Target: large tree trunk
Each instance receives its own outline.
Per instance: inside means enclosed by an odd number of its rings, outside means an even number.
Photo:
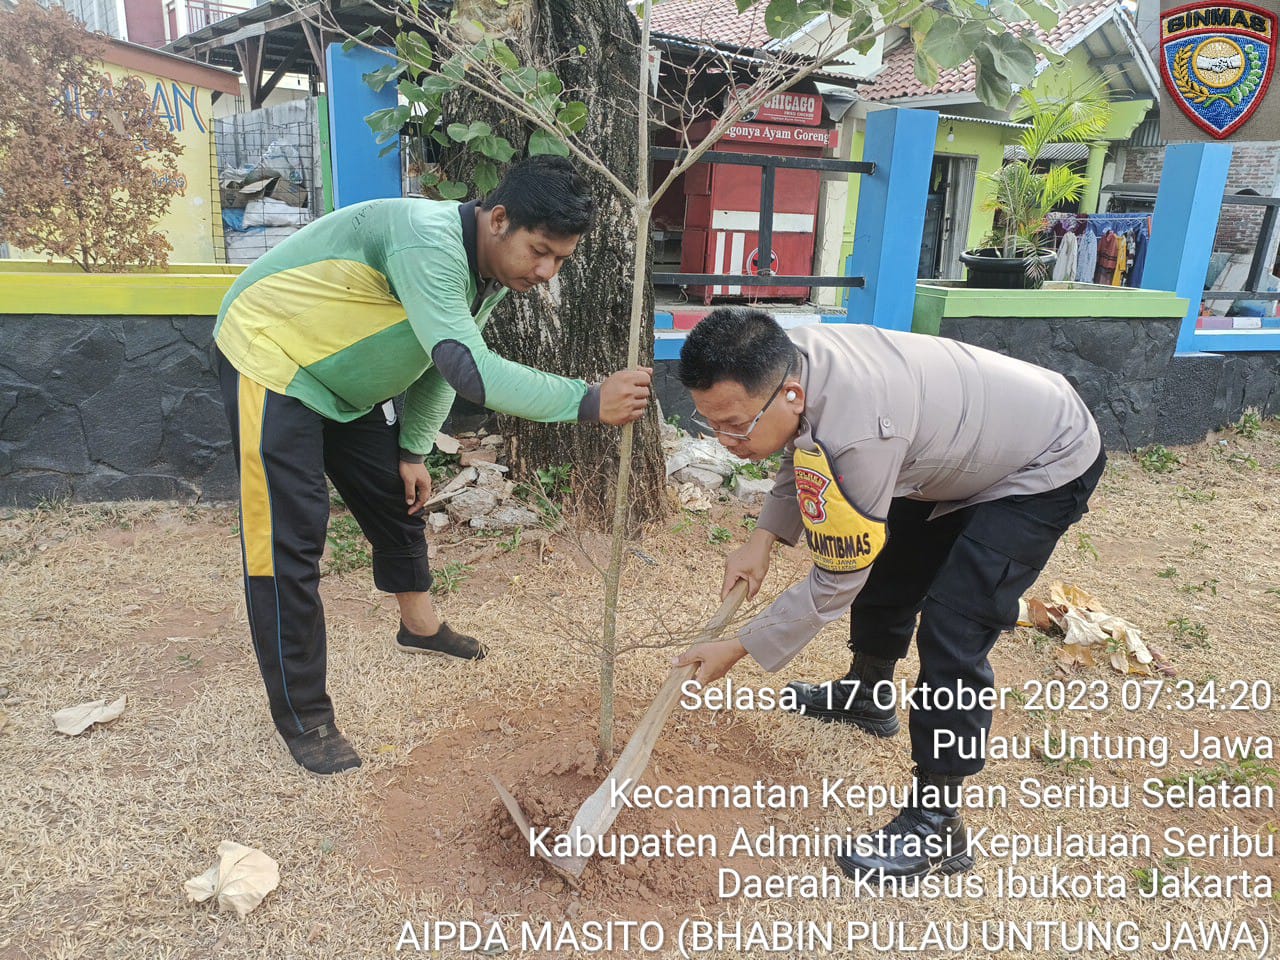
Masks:
[[[490,343],[505,357],[556,373],[596,381],[626,365],[632,284],[646,283],[645,318],[652,315],[652,292],[646,276],[634,276],[635,210],[603,178],[586,170],[597,204],[596,222],[556,280],[525,295],[511,295],[495,315],[489,331]],[[556,70],[566,88],[564,100],[581,99],[589,106],[589,122],[579,137],[623,182],[634,183],[638,164],[636,102],[640,71],[639,30],[623,0],[533,0],[508,3],[497,21],[485,0],[458,3],[459,21],[502,22],[514,33],[508,42],[526,61]],[[538,468],[571,465],[577,505],[586,519],[604,523],[611,519],[618,466],[618,429],[605,427],[539,424],[504,417],[503,433],[514,440],[513,465],[518,474],[531,479]],[[630,499],[631,529],[666,512],[665,467],[658,436],[656,406],[636,426]],[[456,97],[448,121],[484,118],[522,149],[532,130],[515,130],[478,97]],[[653,326],[645,322],[641,343],[642,364],[653,355]]]

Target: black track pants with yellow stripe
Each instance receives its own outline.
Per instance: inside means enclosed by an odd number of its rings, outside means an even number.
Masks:
[[[408,516],[398,466],[398,426],[389,403],[350,423],[340,423],[321,416],[293,398],[273,392],[237,372],[221,353],[215,355],[240,478],[240,521],[248,621],[274,724],[284,735],[293,736],[333,720],[333,708],[326,689],[326,629],[319,591],[320,567],[329,518],[328,475],[372,545],[374,582],[379,589],[393,593],[426,591],[431,585],[422,515]]]

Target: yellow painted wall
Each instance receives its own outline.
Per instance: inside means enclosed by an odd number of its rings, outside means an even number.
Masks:
[[[116,79],[131,75],[142,77],[151,93],[153,111],[158,119],[165,121],[183,149],[177,160],[183,190],[171,200],[168,213],[156,224],[165,234],[173,248],[169,255],[171,262],[210,262],[215,259],[214,222],[221,214],[216,185],[212,122],[212,91],[189,82],[178,81],[135,70],[128,71],[109,63],[105,68]]]

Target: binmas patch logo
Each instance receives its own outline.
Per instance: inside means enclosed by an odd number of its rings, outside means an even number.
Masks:
[[[825,492],[830,484],[830,479],[813,470],[797,466],[794,471],[798,503],[807,521],[813,524],[823,523],[827,518]]]
[[[1277,17],[1273,12],[1245,3],[1193,3],[1161,12],[1160,65],[1164,83],[1174,102],[1191,121],[1217,140],[1226,138],[1248,121],[1265,98],[1273,71],[1276,51]]]

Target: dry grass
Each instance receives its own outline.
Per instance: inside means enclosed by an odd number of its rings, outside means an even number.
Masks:
[[[592,683],[597,668],[589,640],[599,616],[599,578],[577,545],[560,538],[496,552],[480,541],[442,545],[435,564],[474,557],[470,579],[440,603],[451,623],[485,636],[496,653],[478,667],[404,657],[387,648],[395,623],[394,601],[373,591],[366,570],[324,579],[330,646],[330,688],[341,724],[367,761],[362,771],[327,783],[307,778],[276,747],[245,631],[233,510],[154,505],[25,510],[0,519],[0,709],[8,717],[0,736],[8,774],[0,782],[0,958],[368,957],[390,955],[405,920],[485,918],[484,895],[448,896],[427,877],[410,889],[369,865],[365,850],[384,803],[381,787],[421,744],[458,724],[458,704],[490,701],[532,711],[559,692]],[[1108,469],[1090,516],[1064,539],[1044,578],[1075,582],[1139,625],[1189,679],[1262,678],[1280,686],[1274,647],[1280,600],[1280,434],[1270,422],[1253,442],[1232,435],[1178,452],[1185,463],[1168,474],[1149,474],[1123,455]],[[1276,904],[1225,900],[1166,904],[1047,900],[719,902],[712,888],[699,901],[675,905],[685,915],[845,921],[981,919],[1200,919],[1276,915]],[[713,519],[672,520],[640,545],[660,565],[629,557],[620,633],[647,646],[679,642],[713,613],[724,548],[707,542],[713,523],[746,537],[735,513]],[[908,745],[768,714],[738,718],[760,745],[759,777],[812,784],[826,775],[898,783],[909,771]],[[281,886],[244,921],[186,902],[181,882],[208,867],[222,838],[257,846],[281,862]],[[976,813],[973,820],[1007,828],[1152,831],[1141,811],[1035,813],[1013,810]],[[745,660],[733,679],[751,684],[834,677],[847,667],[842,624],[835,624],[781,676],[769,677]],[[63,705],[125,694],[129,709],[113,726],[74,739],[55,734],[49,716]],[[1002,683],[1053,675],[1052,651],[1021,631],[1000,641],[992,658]],[[622,662],[622,691],[643,703],[661,680],[669,652],[641,648]],[[1134,732],[1136,724],[1211,725],[1215,717],[1111,714],[1064,718],[1074,731]],[[833,810],[787,810],[776,825],[799,832],[875,824]],[[1063,776],[1040,760],[991,765],[984,781]],[[780,558],[763,593],[776,592],[806,570],[804,555]],[[1241,729],[1276,732],[1273,714],[1215,718]],[[1132,763],[1093,771],[1112,780],[1139,781],[1151,772]],[[1030,731],[1033,719],[1015,711],[996,718],[998,732]],[[761,871],[816,872],[823,862],[761,864]],[[1251,830],[1275,830],[1274,811],[1239,818]],[[1095,865],[1122,874],[1151,864],[1115,862]],[[587,555],[603,556],[603,541],[582,537]],[[580,727],[565,734],[579,739],[593,720],[584,704]],[[1195,864],[1199,872],[1227,872],[1228,864]],[[694,721],[686,716],[667,731],[678,737]],[[793,769],[778,769],[770,756],[792,757]],[[991,881],[999,864],[983,863],[978,870]]]

